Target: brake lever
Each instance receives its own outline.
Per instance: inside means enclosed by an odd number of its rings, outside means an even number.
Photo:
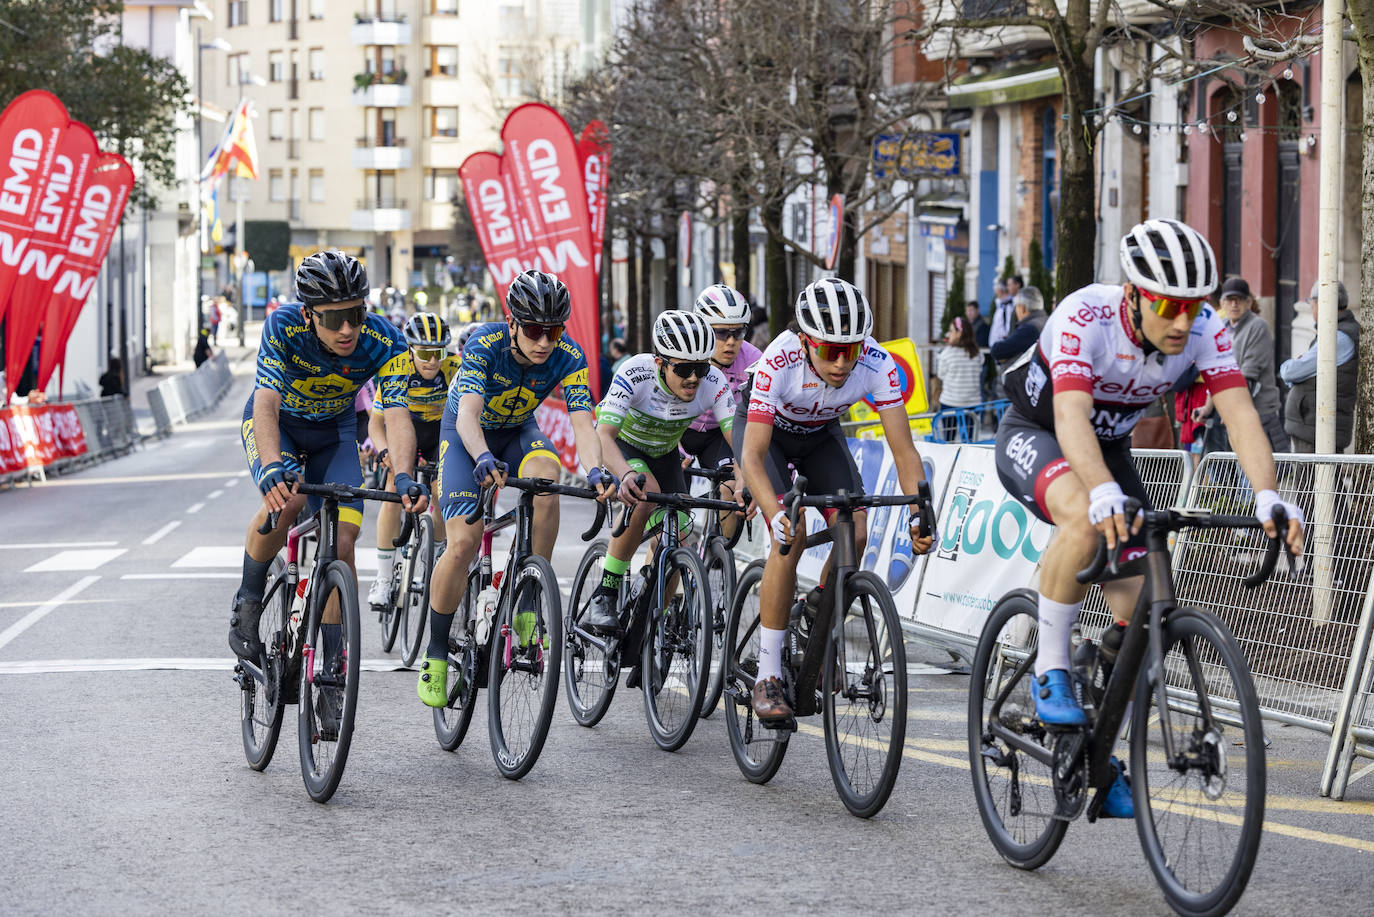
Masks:
[[[792,534],[792,541],[780,546],[780,555],[787,556],[792,545],[798,538],[798,525],[801,508],[801,499],[805,492],[808,481],[804,475],[797,474],[794,479],[792,488],[784,497],[785,510],[788,515],[789,528]]]
[[[591,541],[600,531],[604,525],[607,513],[606,501],[592,499],[596,506],[596,515],[590,528],[582,534],[581,538],[585,542]]]

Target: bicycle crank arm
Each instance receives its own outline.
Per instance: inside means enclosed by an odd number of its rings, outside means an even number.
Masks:
[[[1052,750],[1031,741],[1007,728],[999,722],[991,722],[984,734],[984,741],[994,738],[1001,741],[1013,749],[1026,755],[1047,767],[1054,767]]]
[[[259,683],[266,684],[267,680],[263,670],[253,663],[246,660],[240,659],[236,665],[234,678],[244,690],[252,690],[252,685],[244,680],[246,676]]]

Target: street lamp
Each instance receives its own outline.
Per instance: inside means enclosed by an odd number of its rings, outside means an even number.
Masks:
[[[243,214],[243,188],[240,180],[236,176],[233,181],[235,206],[235,255],[231,262],[235,267],[235,282],[238,299],[238,324],[239,346],[246,347],[246,326],[249,310],[248,296],[244,284],[244,276],[248,262],[247,255]],[[239,85],[241,100],[247,86],[267,86],[267,80],[245,68],[240,71]]]
[[[197,112],[196,119],[198,159],[197,168],[204,172],[203,129],[202,125],[204,102],[202,52],[207,49],[225,51],[231,50],[231,46],[225,39],[218,37],[209,42],[201,42],[201,29],[198,25],[196,32],[197,44]],[[198,174],[197,187],[197,199],[199,240],[202,257],[208,250],[208,242],[205,224],[203,182]],[[197,336],[205,322],[203,298],[203,280],[197,283]],[[197,277],[201,276],[204,267],[198,266]]]

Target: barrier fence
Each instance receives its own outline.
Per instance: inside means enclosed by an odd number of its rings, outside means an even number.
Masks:
[[[164,436],[170,433],[173,426],[191,419],[216,405],[228,390],[232,382],[232,374],[224,351],[220,350],[194,371],[169,377],[147,393],[158,436]]]
[[[85,401],[19,405],[0,410],[0,487],[35,478],[44,479],[48,473],[64,473],[130,450],[140,440],[127,399],[123,395]]]

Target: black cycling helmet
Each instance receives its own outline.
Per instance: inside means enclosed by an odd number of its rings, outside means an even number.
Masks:
[[[310,255],[303,260],[296,273],[296,286],[298,299],[307,307],[365,299],[369,291],[367,276],[362,263],[356,258],[337,250],[326,250]]]
[[[533,270],[527,270],[517,275],[511,284],[506,297],[506,305],[510,314],[517,322],[550,325],[566,323],[571,314],[570,294],[563,282],[551,274]]]
[[[404,327],[404,336],[408,346],[434,348],[447,346],[450,341],[450,333],[447,325],[441,317],[431,312],[419,312],[409,318]]]

